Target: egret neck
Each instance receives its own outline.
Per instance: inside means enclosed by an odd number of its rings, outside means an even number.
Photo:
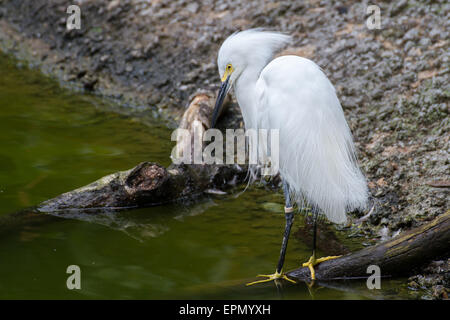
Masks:
[[[234,87],[236,98],[241,110],[243,117],[246,129],[256,129],[257,127],[256,118],[257,120],[257,108],[256,83],[259,78],[261,72],[267,63],[261,64],[253,63],[248,65],[247,65],[240,75],[236,80]]]

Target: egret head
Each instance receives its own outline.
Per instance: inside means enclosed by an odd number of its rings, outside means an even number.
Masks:
[[[275,52],[291,40],[290,36],[274,32],[264,31],[261,29],[251,29],[242,32],[234,33],[226,39],[219,50],[217,63],[220,77],[222,83],[216,103],[212,120],[211,126],[213,128],[222,110],[223,102],[228,92],[233,85],[246,70],[251,70],[255,75],[259,76],[260,71],[270,62]]]

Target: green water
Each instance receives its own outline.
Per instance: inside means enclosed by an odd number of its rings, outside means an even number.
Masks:
[[[316,287],[311,290],[303,283],[296,285],[285,284],[279,289],[272,283],[250,287],[244,287],[245,281],[252,280],[256,274],[273,272],[277,261],[284,224],[281,195],[260,188],[251,188],[237,197],[236,193],[218,197],[207,197],[195,204],[186,205],[178,204],[112,213],[92,212],[88,214],[76,214],[62,218],[52,217],[42,223],[24,223],[13,225],[0,236],[0,298],[54,298],[58,299],[123,298],[154,299],[177,298],[231,299],[235,298],[340,299],[353,299],[401,297],[408,298],[407,294],[399,296],[400,281],[384,281],[382,290],[376,292],[366,289],[364,281],[341,285],[339,289]],[[107,104],[92,96],[61,89],[57,83],[42,76],[39,72],[16,66],[17,62],[0,54],[0,218],[9,218],[11,214],[37,204],[42,201],[91,182],[109,173],[130,168],[141,161],[152,160],[168,166],[172,144],[170,137],[171,131],[156,120],[142,121],[124,114],[119,107]],[[294,268],[309,258],[310,248],[295,233],[302,222],[302,217],[297,217],[289,245],[285,266],[286,270]],[[81,290],[68,290],[66,267],[77,264],[81,269]],[[337,234],[351,248],[358,248],[360,240],[347,240],[343,234]]]

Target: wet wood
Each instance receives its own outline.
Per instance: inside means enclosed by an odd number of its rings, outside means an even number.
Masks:
[[[373,273],[367,274],[367,268],[371,265],[375,265],[380,266],[381,276],[388,276],[409,275],[414,267],[419,267],[433,259],[450,254],[450,210],[444,214],[421,226],[401,234],[390,240],[341,257],[336,259],[323,262],[315,267],[316,277],[318,281],[357,278],[366,278]],[[300,268],[287,273],[289,277],[299,280],[310,280],[310,272],[308,268]]]
[[[152,162],[144,162],[130,170],[112,174],[79,189],[65,193],[55,198],[46,201],[37,207],[40,212],[53,213],[76,209],[93,209],[97,208],[112,209],[122,209],[160,205],[172,202],[184,200],[200,196],[206,191],[212,189],[224,189],[235,185],[244,179],[246,171],[231,166],[221,165],[172,165],[167,168]]]

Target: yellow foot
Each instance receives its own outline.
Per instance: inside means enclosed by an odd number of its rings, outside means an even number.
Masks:
[[[316,280],[314,266],[322,262],[333,259],[339,258],[341,256],[332,256],[324,257],[316,259],[314,255],[312,256],[311,256],[308,262],[302,264],[303,267],[308,267],[310,270],[311,274],[311,278],[312,280]]]
[[[281,272],[282,273],[278,273],[277,270],[274,274],[266,275],[258,275],[258,277],[267,277],[268,279],[261,280],[252,282],[251,283],[247,283],[246,286],[254,285],[254,284],[267,282],[276,280],[283,279],[289,281],[293,283],[297,283],[294,280],[290,279],[284,274]]]

